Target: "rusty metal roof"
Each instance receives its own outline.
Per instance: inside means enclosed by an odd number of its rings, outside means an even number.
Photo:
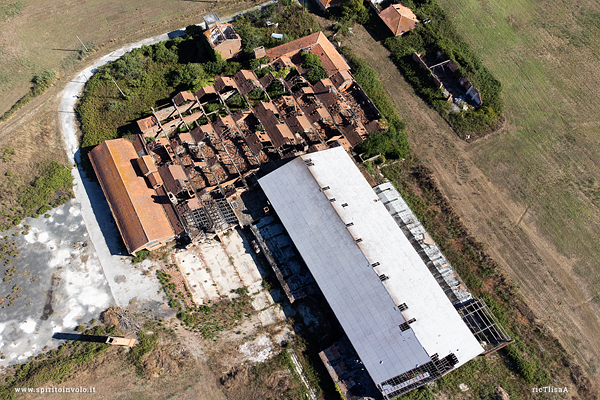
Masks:
[[[96,146],[89,154],[91,162],[129,253],[134,253],[144,248],[151,242],[163,242],[173,238],[175,234],[160,203],[156,201],[157,195],[153,189],[149,188],[144,177],[137,175],[133,166],[138,156],[131,142],[124,139],[113,139]]]

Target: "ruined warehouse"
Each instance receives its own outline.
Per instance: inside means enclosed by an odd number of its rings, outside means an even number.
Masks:
[[[456,305],[470,301],[470,296],[460,287],[456,291],[462,299],[453,303],[402,229],[343,148],[334,148],[301,156],[260,179],[259,183],[341,325],[348,339],[384,399],[390,399],[437,378],[467,362],[485,351],[475,334],[479,329],[470,325],[458,311]],[[344,381],[332,365],[324,360],[343,391],[347,393],[349,380]]]

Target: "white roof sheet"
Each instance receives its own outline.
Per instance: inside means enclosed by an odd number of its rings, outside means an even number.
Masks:
[[[460,365],[484,351],[463,321],[408,240],[343,148],[337,147],[299,157],[258,181],[291,237],[372,378],[377,384],[430,361],[429,355],[437,353],[440,359],[451,353],[456,354]],[[409,331],[401,332],[398,326],[406,319],[416,318]],[[401,314],[396,306],[405,302],[409,308]],[[382,283],[379,278],[382,273],[391,278]],[[378,261],[378,267],[370,267]],[[357,245],[356,239],[363,239]]]

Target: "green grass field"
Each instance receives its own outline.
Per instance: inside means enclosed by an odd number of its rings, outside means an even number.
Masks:
[[[507,130],[475,144],[476,163],[494,183],[508,191],[517,199],[529,206],[542,233],[551,239],[558,251],[571,258],[577,259],[575,272],[587,280],[590,297],[600,294],[600,216],[598,209],[600,190],[598,185],[600,150],[598,107],[600,94],[597,89],[600,73],[597,63],[600,44],[600,4],[590,1],[577,4],[558,1],[535,2],[524,0],[510,0],[499,2],[484,0],[442,0],[443,4],[452,15],[459,29],[480,55],[485,63],[503,83],[506,108]]]

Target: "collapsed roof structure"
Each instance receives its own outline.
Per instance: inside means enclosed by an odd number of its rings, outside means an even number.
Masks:
[[[225,60],[237,57],[241,52],[241,39],[231,24],[227,23],[217,23],[205,31],[204,34],[209,44],[214,51],[218,51]],[[207,26],[208,22],[206,22]]]
[[[289,71],[284,77],[270,73],[259,79],[254,71],[242,70],[231,77],[221,76],[195,93],[178,92],[167,105],[151,109],[152,115],[137,121],[139,135],[134,139],[135,151],[142,161],[139,166],[144,172],[137,177],[147,179],[147,189],[155,191],[162,204],[176,235],[185,234],[193,241],[201,239],[208,233],[216,233],[238,222],[229,202],[239,188],[247,188],[247,181],[266,163],[334,146],[341,146],[348,150],[366,138],[368,133],[382,131],[379,112],[349,72],[350,67],[321,31],[267,51],[272,69]],[[312,84],[304,76],[311,70],[301,67],[300,51],[310,51],[318,56],[330,76]],[[216,45],[240,38],[224,24],[216,24],[205,33],[210,42]],[[127,217],[115,215],[116,219]],[[107,191],[107,198],[113,195]]]

